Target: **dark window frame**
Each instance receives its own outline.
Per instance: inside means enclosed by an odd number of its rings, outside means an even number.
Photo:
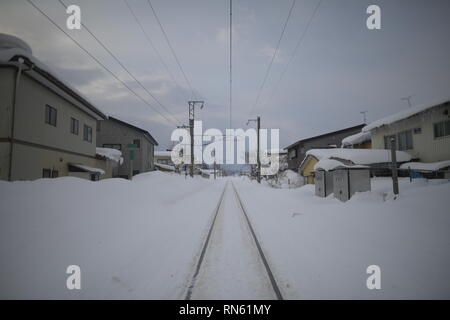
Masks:
[[[45,106],[45,123],[55,127],[57,126],[57,109],[47,104]]]
[[[294,148],[290,150],[289,151],[289,160],[293,160],[293,159],[297,158],[297,150],[298,149]],[[295,154],[292,157],[291,153]]]
[[[92,127],[88,126],[89,125],[84,124],[83,129],[83,140],[86,141],[90,143],[92,143],[93,135]]]
[[[79,134],[79,120],[73,117],[71,117],[70,120],[70,133],[78,136]],[[76,127],[75,125],[76,123]]]
[[[136,145],[136,148],[140,148],[141,147],[140,140],[141,139],[133,139],[133,144]]]
[[[404,151],[413,149],[413,135],[412,130],[406,130],[399,132],[397,135],[397,150]]]
[[[42,171],[42,178],[51,178],[52,176],[52,170],[48,168],[43,168]]]
[[[434,139],[438,139],[448,137],[450,136],[450,120],[442,120],[444,121],[437,122],[433,124],[433,133]],[[439,130],[440,132],[437,131]]]

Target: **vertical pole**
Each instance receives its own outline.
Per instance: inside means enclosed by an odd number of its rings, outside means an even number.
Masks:
[[[257,178],[259,184],[261,181],[261,171],[260,152],[260,116],[258,116],[257,119],[257,167],[258,165],[257,172]]]
[[[194,119],[192,118],[193,119],[189,119],[190,134],[191,140],[190,142],[191,146],[190,148],[191,152],[191,159],[190,172],[190,176],[193,177],[194,169]]]
[[[398,177],[397,170],[396,151],[396,142],[394,137],[393,136],[390,140],[391,144],[391,149],[392,169],[393,189],[394,194],[397,195],[399,194]]]
[[[214,179],[216,179],[216,161],[214,161]]]
[[[132,180],[133,176],[133,159],[130,159],[130,180]]]

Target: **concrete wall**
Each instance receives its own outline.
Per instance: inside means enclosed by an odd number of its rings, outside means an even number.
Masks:
[[[91,156],[95,156],[96,140],[96,120],[79,109],[69,102],[40,84],[25,74],[21,79],[18,92],[18,97],[16,103],[15,139],[46,145]],[[48,104],[57,110],[57,123],[56,127],[45,123],[45,106]],[[83,141],[83,126],[86,124],[92,128],[92,142]],[[70,122],[71,116],[79,121],[79,131],[78,135],[70,134]]]
[[[11,175],[12,180],[31,180],[41,178],[43,168],[58,170],[58,176],[68,175],[67,163],[72,162],[101,168],[106,167],[106,161],[95,159],[96,137],[96,120],[92,113],[82,110],[75,105],[77,102],[53,84],[47,81],[40,82],[36,80],[39,76],[32,71],[22,72],[17,93],[15,111],[15,124]],[[1,65],[0,71],[0,179],[7,180],[9,172],[10,144],[12,120],[13,100],[17,68]],[[57,120],[56,127],[45,123],[45,105],[49,105],[57,110]],[[92,128],[92,142],[83,141],[83,127],[85,123]],[[70,120],[71,116],[79,121],[79,135],[70,134]]]
[[[0,70],[0,138],[9,138],[11,131],[11,120],[13,100],[16,73],[17,73],[16,69],[12,67],[1,67]]]
[[[100,160],[93,157],[89,157],[72,154],[60,151],[50,150],[40,147],[18,144],[14,144],[13,162],[12,171],[12,180],[32,180],[42,178],[42,171],[44,168],[48,169],[57,170],[59,177],[69,175],[68,167],[68,163],[75,163],[84,164],[91,167],[101,168],[105,170],[106,164],[105,160]]]
[[[140,149],[135,149],[135,159],[133,162],[133,170],[137,170],[141,173],[154,170],[154,159],[153,161],[154,148],[153,144],[146,138],[142,132],[120,123],[112,119],[100,121],[97,142],[97,146],[102,147],[106,144],[120,144],[124,160],[123,164],[118,168],[118,176],[129,176],[130,172],[130,164],[128,144],[132,144],[135,139],[140,139]]]
[[[441,106],[415,116],[384,127],[379,128],[372,131],[372,145],[374,149],[385,149],[384,140],[385,136],[393,135],[406,130],[412,130],[415,128],[421,128],[421,134],[412,134],[413,140],[413,150],[404,150],[407,152],[414,158],[419,158],[420,161],[425,162],[436,162],[450,159],[450,136],[434,138],[434,123],[450,119],[449,115],[443,114],[446,109],[450,115],[450,106]]]

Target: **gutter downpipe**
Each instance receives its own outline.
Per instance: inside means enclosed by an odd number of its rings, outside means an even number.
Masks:
[[[30,68],[26,69],[22,69],[22,65],[24,64],[24,60],[23,58],[19,58],[18,62],[16,79],[15,83],[13,99],[12,108],[11,131],[10,136],[11,134],[10,147],[9,162],[9,166],[8,181],[12,181],[12,172],[13,160],[14,144],[15,122],[15,116],[16,104],[18,92],[18,88],[22,72],[27,71],[32,69],[32,65]]]

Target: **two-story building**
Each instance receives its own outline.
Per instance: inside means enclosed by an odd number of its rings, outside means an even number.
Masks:
[[[118,149],[122,151],[124,161],[118,169],[118,177],[129,178],[137,174],[154,170],[154,147],[159,145],[149,132],[136,126],[110,116],[107,120],[99,121],[97,127],[97,147]],[[134,152],[134,159],[130,160],[130,151]]]
[[[348,136],[361,132],[361,129],[366,125],[361,124],[356,126],[355,126],[328,133],[300,140],[290,145],[285,148],[288,152],[287,156],[288,168],[295,171],[298,171],[299,167],[306,155],[306,151],[313,149],[336,148],[341,146],[342,140]]]
[[[433,103],[412,107],[400,112],[373,122],[362,129],[363,132],[370,132],[371,136],[372,146],[375,149],[390,149],[390,144],[391,138],[395,138],[397,150],[405,151],[418,161],[429,163],[450,160],[450,100],[444,98],[443,100]]]
[[[24,42],[16,37],[0,34],[0,179],[12,181],[17,180],[31,180],[41,178],[49,178],[61,176],[85,174],[86,179],[98,180],[100,175],[104,173],[105,161],[96,157],[96,122],[105,119],[105,115],[77,92],[51,73],[47,67],[33,57],[31,48]]]

